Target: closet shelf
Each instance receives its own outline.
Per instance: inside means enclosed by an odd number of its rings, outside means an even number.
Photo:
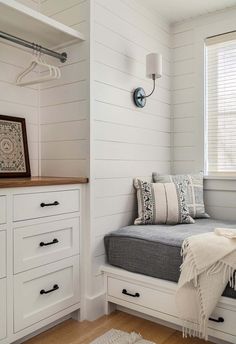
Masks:
[[[60,48],[76,42],[84,41],[84,36],[79,31],[75,30],[48,17],[13,0],[0,0],[0,30],[8,33],[12,35],[18,36],[25,40],[33,42],[51,49]]]

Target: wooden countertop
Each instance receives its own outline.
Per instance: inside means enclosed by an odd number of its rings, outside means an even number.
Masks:
[[[75,178],[69,177],[32,177],[30,178],[0,178],[0,188],[10,188],[21,187],[42,186],[58,185],[75,184],[83,184],[88,183],[88,178],[84,177],[73,177]]]

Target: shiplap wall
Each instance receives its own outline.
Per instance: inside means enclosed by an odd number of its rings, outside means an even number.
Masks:
[[[13,45],[10,45],[2,41],[0,44],[0,107],[2,115],[6,115],[26,118],[27,131],[29,151],[31,170],[32,175],[39,175],[39,116],[38,105],[39,97],[37,87],[19,87],[15,85],[16,76],[25,68],[29,65],[31,58],[23,51],[17,48]],[[37,9],[38,7],[38,2],[31,0],[21,0],[20,2],[32,8]]]
[[[172,125],[173,133],[173,155],[172,168],[174,173],[192,172],[195,169],[199,169],[195,165],[195,146],[196,138],[199,133],[197,133],[195,122],[198,115],[195,104],[196,101],[195,96],[196,74],[195,70],[194,41],[194,32],[193,28],[188,28],[185,30],[178,29],[178,25],[174,26],[173,45],[173,67],[172,90],[172,109],[173,121]]]
[[[40,8],[40,0],[15,0],[18,2],[35,10],[39,10]]]
[[[42,13],[54,19],[82,32],[86,36],[86,41],[81,43],[71,45],[65,49],[68,55],[68,61],[60,65],[62,76],[60,80],[41,85],[40,94],[41,141],[42,167],[42,175],[71,176],[88,176],[88,169],[89,161],[88,157],[89,143],[89,40],[89,0],[72,0],[68,1],[46,0],[42,0],[40,7]]]
[[[139,5],[133,0],[94,0],[93,19],[91,35],[92,46],[91,57],[92,70],[91,117],[91,178],[90,182],[92,203],[91,236],[93,267],[93,275],[91,293],[97,293],[102,287],[102,279],[99,268],[105,261],[103,238],[106,233],[132,223],[136,214],[136,200],[133,188],[133,177],[138,176],[150,178],[152,171],[169,172],[170,168],[170,67],[171,60],[170,37],[168,24],[156,14]],[[148,93],[152,88],[152,81],[147,79],[145,75],[145,55],[151,52],[160,52],[163,56],[163,77],[157,81],[157,90],[148,100],[145,108],[139,109],[133,105],[132,92],[137,86],[143,86]]]
[[[209,36],[215,35],[235,30],[235,23],[236,9],[232,8],[227,10],[218,12],[179,23],[172,27],[173,39],[173,54],[172,87],[173,103],[172,101],[173,130],[172,135],[173,173],[199,172],[204,169],[204,39]],[[207,210],[209,214],[216,218],[236,220],[236,181],[232,179],[215,179],[211,178],[205,180],[205,198]]]

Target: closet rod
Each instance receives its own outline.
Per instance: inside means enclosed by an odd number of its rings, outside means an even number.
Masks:
[[[61,53],[58,53],[54,51],[41,46],[37,44],[33,43],[7,33],[0,31],[0,38],[2,38],[17,44],[25,47],[42,53],[53,57],[59,59],[62,63],[66,62],[67,58],[67,54],[65,52]]]

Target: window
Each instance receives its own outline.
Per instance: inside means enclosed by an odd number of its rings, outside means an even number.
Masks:
[[[206,118],[205,125],[206,129],[205,134],[206,139],[205,164],[206,173],[210,175],[236,175],[236,33],[230,33],[206,39]]]

